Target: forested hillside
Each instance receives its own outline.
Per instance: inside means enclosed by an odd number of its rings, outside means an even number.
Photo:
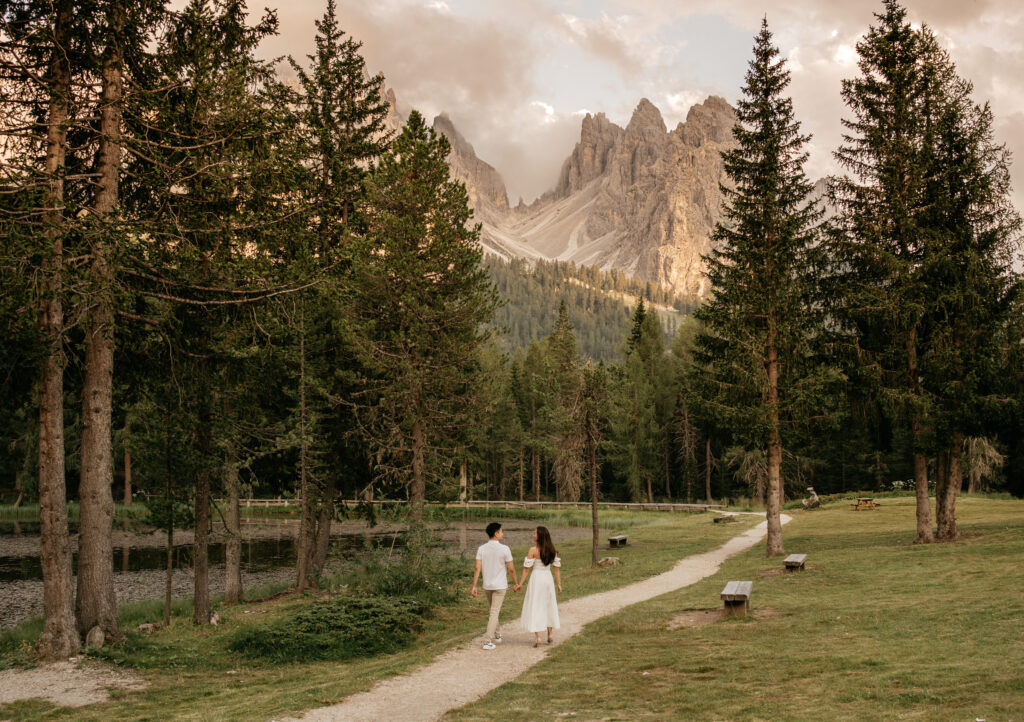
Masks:
[[[609,362],[621,360],[623,340],[628,331],[632,308],[641,297],[656,311],[664,332],[670,337],[675,335],[683,318],[690,313],[699,301],[693,298],[677,296],[659,285],[633,278],[616,269],[607,272],[595,267],[559,261],[538,261],[534,264],[521,260],[509,262],[489,256],[485,262],[500,296],[506,302],[495,314],[494,324],[500,331],[500,344],[508,351],[523,348],[548,336],[556,326],[559,302],[564,302],[570,321],[574,327],[581,357]]]

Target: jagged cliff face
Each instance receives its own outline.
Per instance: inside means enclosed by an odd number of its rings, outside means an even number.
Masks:
[[[645,99],[639,103],[626,129],[618,127],[601,114],[584,117],[580,141],[564,164],[555,188],[528,207],[515,209],[507,219],[498,219],[492,229],[485,223],[485,232],[506,239],[517,239],[537,255],[621,270],[629,274],[667,286],[678,293],[703,295],[707,290],[702,255],[710,251],[710,237],[720,216],[721,193],[719,186],[723,178],[722,150],[733,147],[731,130],[736,120],[732,109],[722,98],[712,97],[691,109],[685,122],[669,132],[658,109]]]
[[[482,240],[487,251],[501,256],[569,260],[606,269],[617,268],[634,276],[662,284],[681,294],[705,295],[707,288],[702,255],[711,250],[711,235],[720,215],[723,168],[720,152],[734,146],[731,131],[736,119],[733,110],[722,98],[712,97],[690,109],[686,121],[669,131],[658,109],[646,99],[641,100],[624,130],[600,113],[583,118],[580,140],[564,164],[554,188],[529,206],[509,207],[504,183],[496,170],[481,160],[444,114],[434,119],[434,128],[448,138],[453,148],[449,160],[454,176],[465,183],[477,220],[483,223]]]
[[[473,146],[458,132],[447,115],[443,114],[434,118],[433,128],[447,138],[451,146],[449,161],[453,177],[465,184],[471,205],[477,216],[489,218],[499,217],[509,211],[507,192],[502,178],[494,168],[476,156]]]

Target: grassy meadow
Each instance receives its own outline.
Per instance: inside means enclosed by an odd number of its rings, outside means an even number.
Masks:
[[[377,680],[413,669],[446,650],[482,634],[486,624],[486,603],[468,596],[473,560],[466,559],[462,593],[457,603],[433,610],[415,644],[401,652],[351,661],[280,665],[252,663],[227,649],[228,637],[243,625],[273,620],[319,600],[315,595],[283,595],[263,602],[218,608],[222,621],[216,628],[197,628],[190,623],[188,603],[177,603],[171,627],[146,637],[132,631],[140,622],[160,620],[159,601],[122,607],[127,641],[102,651],[102,657],[140,675],[149,685],[144,691],[118,692],[111,702],[75,709],[59,708],[45,701],[31,700],[0,706],[0,719],[135,720],[211,720],[266,719],[328,704],[372,686]],[[713,514],[676,514],[615,511],[602,514],[602,536],[628,528],[630,546],[610,552],[621,559],[619,566],[590,569],[590,541],[580,540],[560,545],[564,600],[622,586],[670,569],[679,558],[713,548],[757,522],[749,516],[734,524],[713,524]],[[40,629],[37,622],[0,635],[0,667],[28,663],[28,645]],[[552,525],[589,523],[589,511],[557,511],[532,519]],[[519,607],[512,595],[501,618],[512,622]],[[512,548],[518,564],[526,552],[526,546]],[[342,594],[344,580],[332,580]]]
[[[844,501],[811,512],[789,511],[795,519],[783,529],[787,552],[808,553],[807,571],[782,574],[780,559],[764,560],[762,546],[728,561],[717,575],[686,589],[635,606],[594,623],[516,681],[447,716],[453,720],[491,720],[498,709],[503,720],[579,719],[584,720],[683,719],[716,720],[1020,720],[1024,707],[1024,501],[963,497],[958,503],[958,518],[966,537],[957,543],[914,545],[914,499],[886,498],[878,510],[854,512]],[[718,594],[729,579],[753,580],[752,618],[723,620],[708,612],[719,610]]]

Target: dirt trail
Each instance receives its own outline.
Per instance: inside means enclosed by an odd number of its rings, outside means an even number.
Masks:
[[[131,673],[116,670],[102,664],[85,662],[78,656],[69,660],[47,664],[27,670],[10,670],[0,671],[0,705],[26,699],[41,698],[60,706],[78,707],[109,700],[109,688],[120,688],[132,690],[144,688],[145,684],[141,678]]]
[[[305,722],[385,719],[394,722],[436,720],[449,711],[475,701],[493,689],[515,679],[547,656],[547,650],[580,632],[587,623],[619,611],[625,607],[689,586],[716,573],[723,561],[756,545],[766,535],[766,523],[761,523],[752,529],[733,538],[715,550],[683,559],[670,571],[621,588],[572,600],[559,606],[561,629],[556,630],[554,644],[533,648],[533,635],[520,630],[510,609],[505,611],[503,628],[504,642],[496,651],[484,651],[479,638],[444,653],[430,663],[407,675],[383,680],[368,691],[351,696],[339,704],[307,711],[300,719]],[[518,598],[510,594],[506,601],[514,606]],[[783,514],[783,524],[791,519]]]

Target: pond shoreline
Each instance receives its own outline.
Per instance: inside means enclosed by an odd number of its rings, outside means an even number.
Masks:
[[[42,614],[43,582],[37,578],[0,582],[0,596],[5,601],[0,607],[0,630],[12,628],[32,617]],[[163,598],[167,573],[164,569],[120,572],[115,567],[114,584],[118,603]],[[471,521],[445,526],[431,525],[451,554],[462,554],[471,559],[477,547],[486,542],[485,521]],[[298,530],[297,520],[250,520],[243,527],[243,541],[272,539],[293,540]],[[408,525],[390,522],[370,526],[363,520],[344,520],[332,524],[332,539],[365,535],[395,535],[407,531]],[[243,563],[242,577],[244,589],[294,582],[295,568],[292,562],[271,568],[247,571]],[[39,535],[16,536],[0,536],[0,557],[30,557],[39,555]],[[113,537],[113,547],[162,548],[167,543],[163,532],[144,534],[115,531]],[[531,543],[534,522],[520,519],[497,519],[506,526],[505,544],[521,549]],[[191,568],[175,568],[172,577],[172,597],[189,598],[193,593],[193,576]],[[552,527],[556,542],[589,538],[591,531],[585,527]],[[223,563],[210,566],[210,591],[214,595],[223,593],[225,572]],[[174,534],[175,546],[192,544],[194,536],[193,530],[183,530]],[[333,554],[328,563],[328,573],[338,573],[345,559]],[[226,537],[220,524],[211,537],[211,543],[222,543]],[[77,535],[72,535],[72,550],[77,549]],[[473,568],[467,564],[467,577]]]

